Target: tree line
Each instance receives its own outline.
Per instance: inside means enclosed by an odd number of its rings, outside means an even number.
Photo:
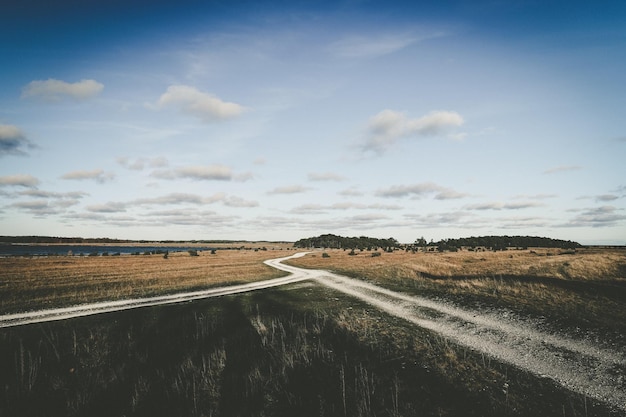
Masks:
[[[345,237],[332,234],[324,234],[319,236],[301,239],[294,243],[294,247],[299,248],[308,248],[313,247],[335,249],[348,249],[371,250],[375,250],[379,248],[390,249],[400,248],[403,246],[394,238],[383,239],[373,238],[364,236],[358,237]]]
[[[511,248],[526,249],[530,247],[573,249],[581,247],[582,245],[574,241],[555,239],[546,237],[526,236],[508,236],[490,236],[474,237],[451,239],[444,239],[433,244],[441,251],[451,251],[463,248],[483,248],[493,250],[506,250]]]
[[[525,249],[532,247],[572,249],[578,248],[582,245],[574,241],[555,239],[546,237],[526,236],[489,236],[448,239],[443,239],[436,242],[432,240],[428,243],[424,237],[416,239],[413,244],[400,244],[395,238],[381,239],[363,236],[357,237],[345,237],[332,234],[324,234],[319,236],[301,239],[294,243],[294,248],[316,248],[374,250],[381,248],[388,251],[397,249],[419,251],[417,250],[432,251],[456,251],[462,249],[469,249],[473,250],[480,249],[490,250]]]

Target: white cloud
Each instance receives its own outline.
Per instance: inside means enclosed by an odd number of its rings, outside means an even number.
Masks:
[[[295,207],[290,212],[300,214],[323,213],[331,210],[339,211],[354,210],[399,210],[403,207],[396,205],[368,204],[357,203],[346,201],[348,202],[340,202],[329,205],[313,204],[306,204]]]
[[[410,119],[403,113],[388,109],[382,111],[370,119],[362,149],[365,151],[372,151],[378,154],[381,154],[394,144],[398,139],[412,137],[419,137],[440,136],[447,132],[452,128],[461,126],[465,121],[458,113],[449,111],[434,111],[426,115],[416,119]]]
[[[569,227],[612,227],[626,221],[626,216],[623,209],[617,208],[613,206],[600,206],[602,207],[591,208],[584,211],[569,222],[560,226]]]
[[[430,182],[426,182],[408,185],[398,185],[379,190],[374,194],[381,197],[398,198],[412,196],[416,198],[420,198],[428,195],[435,194],[434,198],[438,200],[460,199],[469,196],[465,193],[461,193],[449,188]]]
[[[206,122],[222,120],[232,118],[238,116],[244,111],[244,107],[238,104],[230,102],[226,102],[211,94],[202,92],[193,87],[182,85],[171,85],[161,96],[157,102],[157,108],[172,106],[178,107],[183,113],[197,117]]]
[[[420,38],[411,34],[399,34],[388,34],[369,36],[348,36],[334,42],[330,45],[329,49],[332,54],[341,58],[373,58],[390,54],[405,48],[419,41]]]
[[[36,80],[29,83],[23,88],[21,98],[27,98],[34,97],[54,101],[62,99],[64,97],[68,97],[81,100],[95,96],[103,90],[104,85],[92,79],[84,79],[78,82],[72,83],[54,79]]]
[[[7,155],[27,155],[25,148],[32,148],[33,146],[31,142],[27,139],[23,133],[17,126],[0,124],[0,157]]]
[[[411,220],[415,226],[426,227],[431,227],[435,228],[440,227],[455,227],[472,228],[481,227],[481,224],[488,223],[488,221],[482,221],[478,219],[473,215],[465,211],[455,211],[453,212],[434,213],[426,214],[408,214],[404,216]]]
[[[259,206],[259,203],[255,201],[250,200],[246,200],[242,198],[234,196],[229,196],[223,200],[224,205],[229,206],[227,207],[248,208],[255,207]]]
[[[28,188],[35,188],[39,184],[39,180],[35,177],[30,175],[22,174],[16,174],[18,175],[0,176],[0,186],[18,186]]]
[[[612,194],[606,194],[602,195],[597,195],[596,197],[596,201],[600,201],[604,202],[613,201],[619,199],[619,196]]]
[[[268,194],[292,194],[303,193],[312,189],[310,187],[306,187],[299,185],[290,185],[292,186],[287,186],[277,187],[269,191],[268,190]]]
[[[476,210],[480,211],[489,210],[517,210],[544,206],[544,204],[539,202],[533,201],[521,201],[517,202],[511,202],[507,203],[499,202],[493,202],[474,204],[463,207],[468,210]]]
[[[342,196],[351,197],[359,197],[365,195],[360,191],[358,191],[355,187],[351,187],[351,188],[346,189],[339,192],[338,194]]]
[[[113,213],[122,212],[126,211],[126,206],[124,203],[112,202],[107,203],[87,206],[87,210],[91,212],[100,213]]]
[[[172,180],[185,178],[195,180],[216,180],[229,181],[233,179],[233,174],[231,168],[223,165],[210,165],[206,166],[186,166],[168,170],[156,170],[151,173],[151,176],[156,178]]]
[[[134,170],[141,171],[147,167],[154,168],[159,168],[168,166],[168,162],[165,157],[145,158],[138,158],[134,160],[134,161],[127,157],[118,157],[117,160],[118,164],[130,170]]]
[[[182,204],[192,204],[196,205],[207,204],[212,204],[222,200],[226,197],[224,193],[217,193],[211,196],[205,197],[196,194],[186,193],[172,193],[162,196],[150,198],[143,198],[132,201],[130,204],[137,205],[159,205]]]
[[[92,171],[82,170],[74,171],[64,174],[60,179],[71,180],[94,180],[99,183],[109,182],[115,178],[115,174],[111,173],[105,173],[102,169],[90,170]]]
[[[327,172],[323,173],[309,173],[308,176],[309,181],[317,181],[321,182],[328,181],[334,181],[339,182],[345,180],[345,177],[342,176],[338,174],[330,172]]]
[[[80,199],[90,194],[80,191],[69,192],[63,193],[46,191],[42,190],[30,189],[32,190],[24,190],[18,194],[31,197],[42,198],[67,199]]]
[[[543,174],[553,174],[562,172],[573,171],[581,170],[582,168],[581,166],[575,165],[560,165],[562,166],[558,166],[550,168],[544,171]]]

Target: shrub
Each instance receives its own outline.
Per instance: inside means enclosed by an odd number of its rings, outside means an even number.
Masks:
[[[330,258],[330,255],[328,253],[324,252],[322,255],[323,258]]]

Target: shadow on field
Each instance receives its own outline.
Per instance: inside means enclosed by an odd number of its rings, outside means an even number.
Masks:
[[[150,308],[0,330],[0,416],[399,416],[610,415],[610,411],[556,387],[552,383],[499,364],[493,364],[480,355],[452,345],[439,337],[412,327],[324,289],[308,286],[295,291],[273,290],[171,306]]]

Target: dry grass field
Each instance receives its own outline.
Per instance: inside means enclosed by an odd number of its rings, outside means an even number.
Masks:
[[[328,257],[318,252],[287,262],[295,266],[329,270],[337,273],[367,280],[392,289],[416,293],[425,296],[452,300],[461,304],[468,304],[473,307],[498,308],[533,317],[545,318],[557,328],[563,327],[596,331],[613,339],[623,339],[626,334],[626,249],[581,249],[574,252],[555,249],[526,250],[498,252],[483,252],[417,253],[398,251],[373,257],[371,252],[363,251],[351,256],[348,251],[338,250],[325,251]]]
[[[37,257],[33,258],[13,257],[0,258],[0,314],[107,300],[113,300],[208,288],[217,286],[275,278],[286,274],[263,264],[263,260],[286,256],[294,252],[277,248],[266,250],[217,250],[216,255],[209,252],[198,252],[199,256],[191,256],[186,252],[170,253],[166,260],[162,254],[82,257],[72,256]]]

